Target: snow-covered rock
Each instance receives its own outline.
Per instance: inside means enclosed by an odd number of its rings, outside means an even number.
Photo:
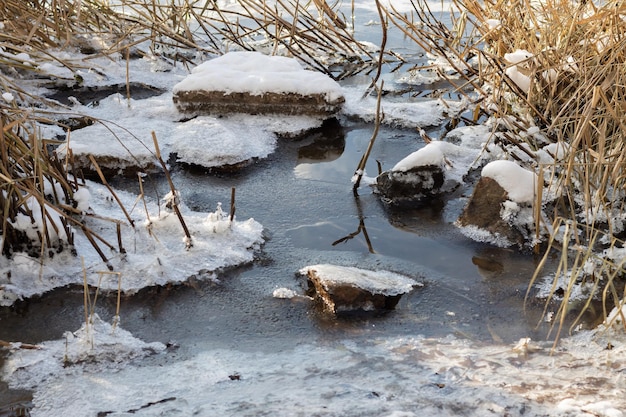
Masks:
[[[203,63],[193,69],[191,74],[173,88],[173,100],[179,110],[184,113],[205,114],[246,113],[253,114],[298,114],[331,115],[338,112],[345,101],[340,86],[328,76],[321,73],[303,69],[296,59],[279,56],[268,56],[258,52],[241,51],[231,52]]]
[[[376,310],[393,310],[403,294],[410,292],[419,283],[411,278],[395,273],[387,271],[372,271],[351,267],[347,267],[328,264],[320,264],[308,266],[300,270],[300,274],[307,276],[309,287],[309,295],[314,296],[323,303],[326,309],[333,313],[357,310],[371,311]]]
[[[471,197],[458,220],[459,225],[464,233],[475,240],[488,242],[503,247],[515,245],[521,247],[534,244],[534,219],[533,204],[537,180],[536,175],[511,161],[500,160],[489,163],[483,168],[480,179],[476,185]]]

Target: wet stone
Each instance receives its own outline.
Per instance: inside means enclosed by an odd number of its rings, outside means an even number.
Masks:
[[[512,245],[516,245],[523,246],[525,239],[523,233],[501,217],[502,207],[509,198],[507,191],[502,188],[497,181],[489,177],[482,177],[476,185],[473,193],[468,203],[464,209],[458,221],[459,225],[463,227],[473,226],[489,233],[499,240],[505,239]]]
[[[442,193],[445,181],[445,175],[441,166],[435,165],[424,165],[415,167],[405,171],[395,171],[391,170],[381,173],[376,179],[376,189],[386,203],[394,205],[401,205],[425,202],[437,197]]]
[[[163,94],[164,90],[147,84],[135,82],[127,84],[122,83],[105,86],[70,86],[62,84],[52,84],[45,86],[53,92],[45,96],[66,105],[74,105],[76,101],[83,105],[97,106],[99,101],[114,94],[120,94],[125,96],[129,93],[131,98],[136,100],[149,98]]]
[[[372,271],[326,264],[309,266],[301,270],[301,274],[307,276],[308,288],[307,294],[323,304],[324,308],[331,313],[335,313],[355,311],[370,311],[391,310],[395,308],[402,295],[411,291],[417,282],[408,277],[387,271]]]

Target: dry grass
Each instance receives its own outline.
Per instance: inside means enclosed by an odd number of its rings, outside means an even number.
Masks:
[[[48,143],[40,136],[39,123],[55,123],[56,117],[48,110],[59,105],[28,93],[21,83],[25,81],[60,77],[46,72],[47,62],[66,69],[65,82],[80,85],[81,79],[78,70],[95,70],[89,61],[92,57],[129,58],[130,54],[154,56],[170,62],[190,63],[199,56],[221,54],[234,48],[295,56],[311,67],[337,78],[375,67],[376,60],[364,46],[353,38],[345,17],[337,12],[337,5],[323,1],[278,0],[270,4],[255,0],[240,0],[235,8],[220,9],[216,2],[193,0],[176,0],[165,2],[150,0],[126,0],[113,4],[102,0],[7,0],[0,9],[0,90],[15,97],[14,101],[0,100],[0,173],[1,183],[0,202],[3,212],[0,228],[2,254],[8,256],[17,251],[25,250],[42,258],[73,245],[72,228],[80,228],[106,263],[107,259],[101,247],[122,251],[87,228],[78,219],[80,215],[73,196],[81,185],[72,171],[72,160],[58,161],[48,151]],[[25,218],[41,225],[36,236],[29,236],[15,221]],[[64,55],[52,51],[72,51],[73,60],[60,58]]]
[[[536,203],[536,236],[547,243],[546,257],[553,248],[562,252],[557,278],[565,275],[572,285],[585,278],[602,296],[606,306],[624,299],[617,284],[622,280],[623,265],[614,262],[626,233],[624,151],[624,118],[626,111],[626,23],[621,17],[626,11],[622,2],[612,1],[596,7],[590,2],[516,0],[511,2],[494,1],[452,0],[453,16],[451,24],[445,24],[421,2],[414,2],[413,13],[401,13],[391,7],[384,10],[385,18],[425,51],[446,59],[459,78],[449,78],[450,83],[476,105],[475,117],[481,114],[498,120],[497,143],[513,157],[542,173],[548,186]],[[36,1],[7,0],[0,12],[4,27],[0,34],[0,85],[18,98],[19,106],[2,104],[0,110],[2,136],[0,205],[3,210],[3,254],[7,254],[29,244],[11,225],[18,213],[31,217],[36,216],[26,203],[31,196],[45,219],[59,213],[64,223],[48,222],[39,235],[38,251],[53,247],[51,228],[68,229],[73,220],[72,197],[77,187],[64,165],[50,158],[37,130],[37,123],[47,115],[32,109],[45,106],[40,97],[31,97],[13,80],[44,75],[36,63],[54,61],[72,71],[89,66],[80,61],[64,61],[48,52],[52,49],[78,49],[89,56],[111,56],[121,54],[155,55],[169,61],[190,62],[200,54],[220,54],[234,48],[295,56],[309,66],[338,79],[380,67],[376,64],[394,55],[373,54],[352,36],[349,23],[355,18],[338,13],[338,5],[323,1],[277,0],[271,3],[255,0],[240,0],[237,8],[220,9],[216,3],[203,0],[178,0],[167,2],[148,0],[125,0],[115,7],[98,0],[58,0]],[[567,148],[562,157],[549,165],[537,157],[537,151],[553,143]],[[514,64],[505,55],[522,49],[528,51],[529,59]],[[46,194],[45,183],[58,183],[61,196]],[[556,321],[561,323],[568,310],[565,302]],[[522,88],[515,78],[527,77],[528,89]]]
[[[549,246],[532,282],[538,278],[547,258],[554,248],[562,252],[550,298],[557,294],[557,280],[564,277],[569,284],[564,289],[563,301],[556,317],[560,329],[568,312],[569,296],[574,285],[585,280],[590,288],[586,308],[599,293],[606,308],[622,303],[624,267],[617,252],[622,249],[626,226],[624,161],[626,157],[624,142],[626,103],[626,22],[622,17],[626,11],[626,5],[615,1],[596,6],[591,2],[574,2],[561,0],[537,1],[520,0],[509,2],[496,1],[454,0],[453,27],[442,25],[430,11],[416,2],[414,13],[402,15],[392,9],[387,11],[391,20],[426,51],[446,58],[461,77],[461,81],[450,79],[461,92],[470,90],[479,95],[468,94],[477,104],[481,113],[498,120],[499,145],[512,157],[541,173],[546,182],[543,195],[539,195],[535,206],[543,208],[543,216],[536,214],[536,234]],[[539,159],[537,151],[551,144],[558,144],[566,151],[551,164]],[[529,59],[513,63],[510,54],[519,50],[527,50]]]

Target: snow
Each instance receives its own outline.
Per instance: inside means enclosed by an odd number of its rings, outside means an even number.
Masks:
[[[33,417],[68,415],[79,417],[99,414],[153,416],[220,415],[224,416],[269,414],[278,416],[309,415],[418,416],[484,416],[489,415],[564,416],[622,416],[626,405],[624,396],[623,359],[626,348],[624,336],[615,326],[607,324],[594,331],[586,331],[564,340],[558,348],[524,338],[513,344],[489,344],[450,337],[435,339],[414,335],[392,338],[374,338],[364,343],[342,340],[328,344],[303,344],[274,351],[246,351],[238,349],[210,349],[176,361],[164,345],[138,340],[118,326],[114,327],[94,316],[92,324],[57,340],[42,343],[39,350],[14,349],[3,365],[3,377],[12,387],[35,390]]]
[[[464,126],[456,128],[447,133],[444,140],[434,140],[402,159],[393,166],[391,171],[405,172],[418,167],[432,165],[444,168],[445,179],[449,184],[443,189],[451,189],[464,182],[464,178],[472,168],[480,165],[486,157],[477,153],[477,149],[483,149],[491,134],[491,127],[484,125],[478,126]]]
[[[400,171],[405,172],[416,167],[432,165],[437,166],[442,166],[444,162],[444,155],[436,143],[432,142],[409,155],[397,163],[392,169],[392,171]]]
[[[198,90],[213,91],[222,91],[226,94],[244,92],[253,95],[260,95],[270,92],[286,94],[290,93],[302,95],[324,95],[328,101],[335,101],[342,97],[342,91],[338,83],[322,73],[303,69],[296,59],[280,56],[269,56],[258,52],[242,51],[240,52],[231,52],[203,63],[194,68],[191,74],[173,88],[174,94],[181,92]]]
[[[444,105],[440,100],[429,100],[410,102],[399,102],[384,98],[381,101],[381,108],[384,115],[382,123],[393,126],[412,128],[424,128],[441,124],[446,118],[446,116],[451,110]],[[374,96],[363,97],[363,89],[354,87],[344,87],[344,94],[346,101],[343,108],[343,113],[348,116],[352,116],[357,117],[367,122],[374,122],[376,114],[376,104],[377,98]]]
[[[283,299],[287,299],[294,298],[298,296],[297,292],[291,289],[287,288],[278,288],[273,291],[273,297],[276,298]]]
[[[400,295],[410,292],[414,286],[419,285],[417,281],[403,275],[383,270],[375,271],[371,271],[353,267],[348,267],[329,264],[318,264],[304,267],[299,272],[303,275],[307,275],[310,271],[320,278],[321,282],[328,283],[350,285],[360,288],[374,294],[380,294],[388,296]]]
[[[253,219],[231,221],[218,204],[214,213],[191,212],[181,201],[180,209],[192,237],[192,246],[187,248],[182,227],[176,215],[157,201],[146,198],[147,214],[136,207],[138,196],[122,191],[115,192],[125,208],[136,208],[129,213],[136,226],[130,226],[119,206],[110,200],[108,190],[100,184],[88,182],[85,191],[79,193],[81,207],[85,208],[87,192],[91,196],[89,214],[84,219],[87,227],[98,230],[98,234],[109,242],[117,242],[116,224],[120,223],[124,250],[110,253],[107,264],[96,254],[86,237],[79,231],[75,231],[76,256],[65,250],[43,264],[25,253],[15,253],[12,260],[0,257],[0,305],[11,305],[17,300],[44,293],[58,287],[74,284],[82,285],[84,271],[89,283],[104,290],[117,291],[120,276],[122,292],[132,293],[146,287],[186,281],[191,275],[199,274],[210,279],[216,270],[252,262],[255,253],[263,243],[263,226]],[[34,232],[36,226],[29,223],[24,225]],[[109,265],[117,274],[109,274]],[[112,219],[107,222],[99,219]]]
[[[504,54],[504,59],[513,64],[504,71],[518,87],[524,92],[528,93],[531,81],[530,77],[525,74],[519,69],[524,67],[524,63],[534,56],[529,52],[525,50],[516,50],[515,52]]]
[[[505,160],[492,161],[482,169],[481,175],[496,180],[501,187],[507,192],[510,200],[520,203],[530,203],[534,201],[536,188],[538,179],[534,172],[524,169],[514,162]]]
[[[15,345],[3,365],[2,378],[13,388],[34,390],[33,416],[120,414],[125,415],[315,415],[437,416],[456,415],[582,415],[623,416],[626,407],[623,357],[626,345],[623,327],[624,307],[612,311],[604,326],[563,339],[557,348],[524,338],[515,344],[484,343],[451,337],[430,339],[413,333],[402,337],[373,337],[365,343],[344,340],[319,342],[314,335],[308,344],[291,344],[278,351],[207,348],[186,357],[174,357],[162,343],[141,341],[119,326],[106,323],[94,315],[89,324],[56,340],[42,343],[39,350],[24,350]],[[219,118],[204,116],[184,121],[172,104],[172,90],[221,87],[228,91],[320,93],[347,97],[342,116],[373,122],[376,96],[362,98],[363,88],[343,87],[304,69],[293,59],[261,56],[255,53],[234,53],[202,63],[190,74],[148,56],[130,71],[135,79],[166,89],[166,94],[138,101],[117,94],[100,101],[98,107],[74,106],[71,112],[99,119],[95,125],[70,133],[65,144],[77,155],[115,156],[113,168],[122,169],[131,165],[146,168],[155,163],[151,132],[155,131],[164,159],[174,155],[182,162],[210,167],[267,157],[277,147],[277,134],[293,135],[320,125],[316,118],[236,115]],[[17,252],[12,259],[0,258],[0,304],[5,305],[70,284],[82,285],[84,272],[89,283],[104,290],[132,293],[148,286],[184,282],[193,274],[213,280],[220,269],[251,262],[263,243],[263,226],[253,219],[230,221],[217,201],[215,212],[195,212],[179,202],[192,238],[185,237],[179,220],[162,202],[146,197],[147,213],[135,194],[116,191],[136,226],[131,227],[105,187],[89,181],[73,195],[87,227],[95,227],[105,240],[117,243],[116,224],[122,225],[124,250],[110,251],[107,263],[98,257],[81,231],[74,229],[78,257],[64,250],[42,264],[39,259]],[[447,178],[461,182],[474,163],[486,162],[478,151],[492,138],[491,126],[466,126],[449,132],[444,141],[434,141],[398,162],[394,168],[401,171],[425,164],[445,164]],[[382,97],[383,123],[408,128],[438,126],[453,112],[465,107],[437,100],[401,101]],[[360,284],[376,291],[397,294],[410,291],[418,282],[408,277],[388,271],[370,271],[337,265],[319,264],[302,268],[301,273],[314,269],[329,279]],[[512,219],[518,206],[534,200],[537,175],[508,160],[487,163],[481,175],[495,179],[509,193],[508,214]],[[124,82],[125,62],[105,61],[80,74],[88,84]],[[531,56],[523,50],[505,56],[512,65],[506,72],[526,92],[531,82],[518,67]],[[538,152],[542,164],[562,157],[567,149],[555,143]],[[18,216],[14,224],[31,235],[43,225]],[[38,69],[62,78],[70,76],[63,67],[44,63]],[[277,287],[271,295],[279,300],[298,297],[296,290]],[[28,53],[14,55],[1,51],[2,56],[35,66]],[[397,10],[412,11],[411,1],[393,1]],[[357,8],[375,11],[373,2],[357,2]],[[449,2],[433,2],[436,11],[448,10]],[[226,71],[222,63],[237,63],[239,72]],[[1,98],[10,103],[15,97],[6,91]],[[30,200],[34,213],[42,213],[35,200]],[[496,29],[500,23],[492,19],[486,23]],[[64,242],[68,237],[61,232],[55,238]],[[236,369],[242,380],[230,379]],[[481,241],[482,231],[477,229],[474,238]],[[616,261],[624,255],[615,250]]]
[[[201,116],[185,121],[180,121],[183,117],[177,112],[172,102],[172,94],[168,92],[156,97],[141,100],[127,99],[118,93],[100,101],[96,108],[81,107],[80,111],[99,120],[94,125],[71,132],[66,143],[56,151],[62,159],[67,155],[67,149],[71,148],[75,157],[94,155],[97,159],[106,158],[100,166],[122,170],[131,167],[138,167],[143,170],[154,171],[157,165],[151,132],[155,132],[163,158],[167,161],[171,154],[175,154],[180,162],[211,168],[248,162],[253,159],[264,158],[274,152],[278,134],[292,136],[319,126],[322,122],[321,118],[304,116],[294,117],[287,123],[282,116],[256,116],[237,114],[223,117]]]

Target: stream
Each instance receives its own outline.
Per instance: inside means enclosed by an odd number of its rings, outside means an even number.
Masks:
[[[255,263],[224,271],[215,279],[191,278],[188,284],[147,289],[121,300],[121,326],[143,341],[159,341],[175,347],[173,352],[154,362],[169,365],[212,352],[229,358],[224,352],[235,352],[244,378],[258,366],[271,368],[277,353],[297,351],[303,346],[314,346],[313,359],[328,356],[329,364],[347,342],[361,347],[375,340],[421,337],[441,340],[450,337],[487,344],[510,344],[527,337],[541,341],[555,337],[550,324],[544,320],[544,302],[532,296],[525,302],[529,282],[541,257],[512,248],[499,248],[473,241],[461,234],[454,224],[472,191],[470,184],[425,205],[402,210],[386,207],[368,185],[361,184],[358,197],[353,196],[351,179],[372,135],[373,125],[343,117],[297,139],[280,139],[275,153],[235,173],[222,173],[173,164],[170,174],[184,201],[193,211],[212,212],[219,201],[229,209],[232,187],[236,190],[236,218],[253,218],[265,227],[266,241]],[[402,297],[395,310],[383,313],[329,315],[309,298],[278,299],[272,295],[277,288],[289,288],[303,295],[307,284],[297,273],[304,266],[323,263],[399,272],[424,284]],[[61,338],[65,331],[79,328],[84,319],[82,287],[62,288],[0,310],[0,339],[34,344]],[[380,166],[385,170],[424,144],[417,131],[383,126],[378,134],[365,173],[374,178]],[[235,392],[228,391],[212,409],[216,414],[197,411],[199,415],[251,415],[293,415],[293,410],[281,409],[271,393],[258,398],[252,386],[242,390],[253,398],[249,402],[235,398]],[[4,381],[0,385],[0,417],[28,415],[32,393],[8,389]],[[307,355],[293,354],[285,366],[296,369],[294,393],[302,383],[307,391],[328,390],[327,383],[312,366],[300,368],[298,362]],[[347,409],[361,401],[354,388],[340,388],[328,400],[330,412],[306,413],[299,415],[367,415]],[[101,295],[95,308],[101,318],[110,322],[116,310],[116,297]],[[161,196],[169,191],[166,179],[159,175],[146,179],[145,190],[156,189]],[[380,358],[374,354],[362,356],[358,365],[375,373]],[[112,186],[140,193],[135,180],[111,179]],[[350,372],[334,368],[328,371],[339,381],[350,381]],[[411,357],[389,367],[397,372],[409,372]],[[290,371],[281,369],[272,372],[286,382]],[[385,388],[399,399],[403,392],[389,385]],[[372,417],[388,409],[371,405]],[[370,29],[372,41],[378,41],[377,27]],[[441,131],[438,127],[428,133],[438,138]],[[409,410],[400,399],[392,404]],[[586,321],[590,326],[598,320],[590,316]],[[464,415],[452,406],[448,413]],[[405,39],[390,39],[397,44],[404,44]],[[348,405],[339,405],[344,394]],[[369,394],[377,398],[381,389]],[[179,415],[185,415],[185,408],[179,408]],[[308,374],[306,381],[297,371]]]
[[[268,353],[312,343],[325,346],[347,340],[357,343],[379,338],[411,336],[442,338],[448,336],[489,343],[512,343],[526,336],[538,341],[548,338],[550,325],[543,320],[543,302],[531,297],[525,305],[524,298],[538,258],[530,254],[474,242],[461,234],[454,224],[472,188],[462,187],[441,200],[403,211],[386,207],[368,185],[361,185],[358,198],[353,195],[350,179],[371,137],[371,125],[349,120],[329,121],[324,127],[299,139],[280,139],[276,153],[236,173],[213,173],[200,169],[174,165],[171,177],[181,192],[183,201],[193,210],[209,212],[220,202],[228,209],[232,186],[236,191],[236,216],[240,219],[254,218],[264,226],[267,239],[256,263],[222,272],[215,281],[192,278],[186,285],[146,289],[135,295],[122,298],[121,325],[141,340],[165,342],[178,347],[170,362],[215,349]],[[350,314],[336,317],[326,313],[308,298],[278,299],[271,295],[276,288],[289,288],[303,295],[307,283],[297,273],[300,268],[321,262],[370,269],[384,269],[405,274],[424,284],[402,298],[395,310],[386,313]],[[79,328],[83,318],[83,288],[63,288],[0,310],[2,329],[0,339],[33,343],[60,338],[64,331]],[[375,175],[378,163],[387,170],[408,153],[424,144],[415,131],[382,127],[365,171]],[[27,408],[30,393],[8,390],[4,384],[0,394],[0,416],[12,416],[17,403]],[[110,321],[115,313],[116,298],[100,296],[96,310],[103,319]],[[166,180],[157,176],[146,181],[163,195],[168,190]],[[113,186],[138,192],[135,182],[118,178]]]

